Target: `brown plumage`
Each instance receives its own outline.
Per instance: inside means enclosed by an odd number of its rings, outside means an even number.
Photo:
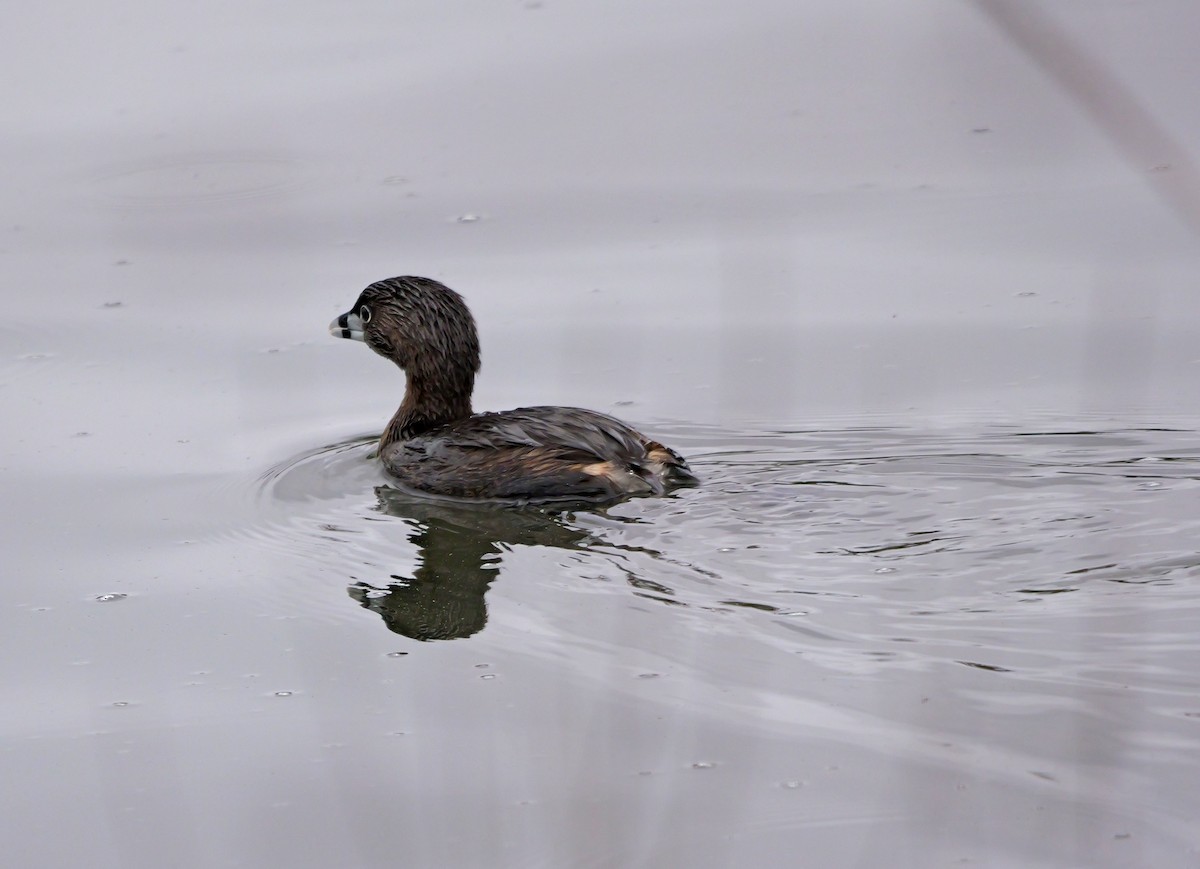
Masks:
[[[674,487],[698,482],[680,455],[609,415],[574,407],[529,407],[498,413],[472,414],[471,399],[480,356],[476,325],[461,296],[435,280],[418,277],[397,277],[373,283],[362,292],[351,310],[335,319],[329,329],[335,336],[360,340],[405,370],[406,388],[403,401],[381,436],[379,456],[387,471],[406,487],[424,492],[455,497],[528,502],[567,501],[610,501],[633,495],[661,494]]]

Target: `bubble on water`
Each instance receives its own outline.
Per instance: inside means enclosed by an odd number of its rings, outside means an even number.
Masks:
[[[893,567],[879,567],[874,570],[874,574],[888,574],[896,572],[897,569]]]
[[[403,185],[409,183],[409,179],[407,177],[398,175],[392,175],[384,178],[381,183],[384,185],[392,186]]]
[[[1141,484],[1139,488],[1147,490],[1160,488],[1164,485],[1159,481],[1148,481]]]
[[[112,707],[117,708],[124,708],[130,706],[130,703],[127,701],[116,701],[111,704]]]
[[[455,218],[456,223],[465,224],[475,223],[482,220],[482,216],[474,213],[465,213]]]
[[[803,782],[796,780],[788,780],[780,783],[780,787],[787,789],[799,789],[803,787]]]
[[[363,596],[369,599],[376,599],[388,597],[389,591],[385,589],[373,589],[366,592]]]
[[[480,677],[482,679],[487,680],[496,679],[496,674],[482,674]]]
[[[125,593],[106,593],[96,596],[94,599],[99,602],[106,602],[123,600],[129,596]]]
[[[396,658],[406,656],[408,655],[408,652],[402,651],[394,651],[386,654],[387,657],[392,658]]]
[[[1016,297],[1023,298],[1036,297],[1038,294],[1032,291],[1022,291],[1022,292],[1015,293]]]
[[[293,696],[293,691],[278,691],[274,692],[274,696],[279,697],[288,697]]]
[[[92,433],[88,431],[77,431],[71,436],[74,438],[82,438],[91,436]]]
[[[654,672],[644,672],[637,674],[636,678],[641,679],[654,679],[659,678],[661,674]]]
[[[473,666],[478,669],[485,669],[490,667],[490,663],[477,663]]]
[[[102,306],[103,308],[112,309],[124,307],[124,302],[117,300],[112,301],[104,302]]]
[[[691,768],[700,770],[716,768],[717,764],[711,761],[699,761],[691,763]]]

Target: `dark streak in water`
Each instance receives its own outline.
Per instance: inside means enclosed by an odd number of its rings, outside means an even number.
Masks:
[[[1008,673],[1014,671],[1004,667],[963,660],[958,660],[955,662],[966,666],[991,672]]]

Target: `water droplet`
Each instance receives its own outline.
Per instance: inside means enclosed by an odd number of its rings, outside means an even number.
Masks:
[[[400,657],[407,656],[408,653],[404,651],[395,651],[389,652],[386,656],[390,658],[396,658]]]
[[[697,769],[711,769],[718,765],[714,762],[708,761],[699,761],[691,764],[692,768]]]
[[[293,695],[293,691],[278,691],[274,692],[274,696],[281,697],[289,697]]]
[[[479,222],[482,218],[480,215],[472,213],[466,213],[455,218],[456,222],[464,224]]]
[[[124,593],[105,593],[95,597],[95,600],[99,602],[105,602],[116,601],[125,599],[128,595]]]

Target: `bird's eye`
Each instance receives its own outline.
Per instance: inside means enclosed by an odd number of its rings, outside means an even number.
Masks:
[[[365,305],[360,308],[359,316],[364,325],[370,322],[371,316],[371,309]]]

